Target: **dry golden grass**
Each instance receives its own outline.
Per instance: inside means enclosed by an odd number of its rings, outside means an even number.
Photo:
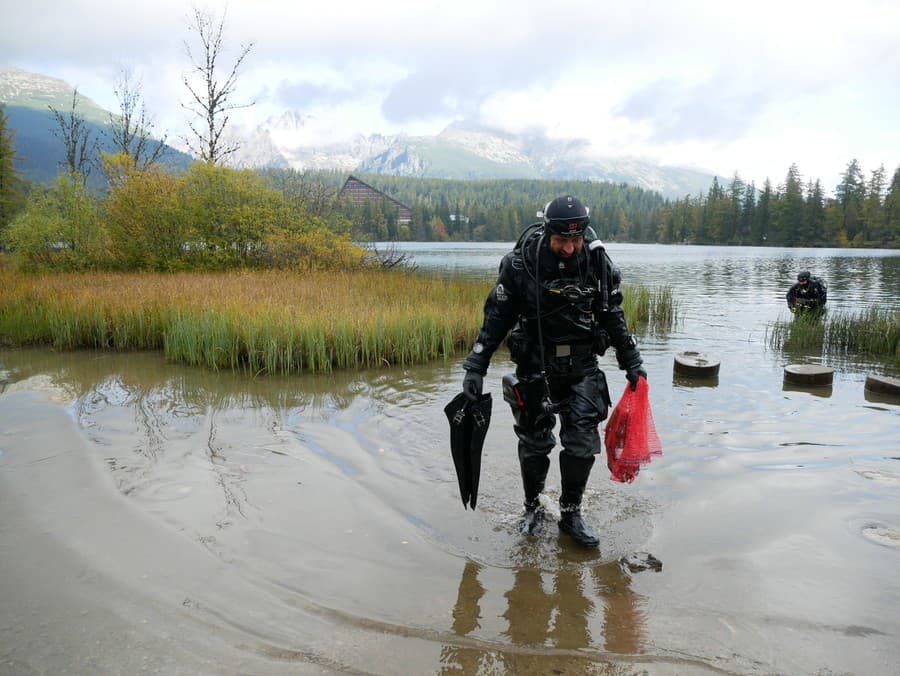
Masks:
[[[480,311],[488,284],[382,271],[294,273],[274,271],[218,273],[86,273],[25,275],[0,269],[0,285],[5,289],[0,303],[0,335],[11,344],[50,344],[58,348],[164,349],[169,359],[216,368],[235,368],[282,373],[395,363],[415,363],[452,355],[470,346],[481,320]]]
[[[44,344],[60,349],[161,349],[173,361],[208,367],[284,374],[328,371],[332,369],[420,363],[468,352],[482,322],[482,307],[491,283],[393,271],[321,272],[298,273],[279,271],[168,273],[60,273],[24,274],[0,267],[0,340],[11,345]],[[632,324],[657,319],[667,326],[675,319],[671,292],[638,290],[626,294],[626,312]]]

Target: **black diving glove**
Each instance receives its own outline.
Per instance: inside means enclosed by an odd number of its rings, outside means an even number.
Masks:
[[[630,385],[632,392],[636,389],[639,378],[642,377],[647,378],[647,373],[643,366],[639,365],[626,371],[626,378]]]
[[[617,347],[616,354],[619,368],[626,371],[626,378],[630,385],[632,391],[636,390],[639,377],[647,378],[647,373],[643,366],[643,361],[639,351],[636,346],[636,342],[633,336],[629,336],[626,342],[621,348]]]
[[[464,377],[462,387],[463,392],[468,399],[472,401],[477,401],[483,390],[483,375],[473,370],[467,370]]]

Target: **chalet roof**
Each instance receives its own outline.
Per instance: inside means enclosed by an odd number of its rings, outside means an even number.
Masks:
[[[352,183],[358,184],[366,188],[399,207],[406,210],[411,211],[411,208],[398,200],[372,186],[358,178],[352,175],[349,175],[344,184],[339,194],[340,195],[344,193]]]

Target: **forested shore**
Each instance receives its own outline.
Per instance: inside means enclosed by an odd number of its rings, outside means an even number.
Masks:
[[[888,182],[883,166],[866,176],[856,160],[850,161],[832,195],[826,195],[820,180],[804,180],[795,164],[790,167],[783,182],[774,187],[768,179],[761,187],[743,181],[737,173],[728,183],[714,179],[707,193],[669,201],[655,192],[622,183],[562,180],[449,180],[376,175],[361,175],[381,198],[355,204],[340,193],[347,176],[344,172],[237,169],[206,162],[193,162],[186,171],[174,172],[154,163],[139,165],[126,153],[104,155],[101,168],[108,184],[103,192],[90,189],[81,175],[62,173],[50,186],[6,181],[0,207],[0,244],[11,256],[12,264],[23,270],[102,270],[361,269],[382,264],[353,242],[390,241],[514,241],[551,197],[566,193],[578,195],[591,209],[592,225],[600,239],[625,242],[775,246],[900,248],[900,167]],[[398,202],[409,207],[408,218],[400,219]]]
[[[668,201],[655,192],[621,183],[586,181],[484,180],[461,181],[372,175],[361,178],[411,208],[414,217],[408,226],[398,225],[392,207],[357,209],[352,218],[357,235],[379,240],[440,240],[514,241],[523,226],[535,220],[535,211],[556,194],[573,193],[592,208],[592,224],[601,239],[632,242],[783,246],[900,248],[900,166],[889,179],[882,166],[866,175],[856,160],[851,160],[832,194],[828,194],[820,179],[804,179],[796,165],[792,165],[778,185],[767,179],[762,186],[742,180],[737,173],[728,181],[714,179],[706,193]],[[337,186],[344,176],[321,174],[322,180]]]

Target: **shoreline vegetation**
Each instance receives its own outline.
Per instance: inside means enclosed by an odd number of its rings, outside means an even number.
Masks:
[[[0,346],[44,345],[60,350],[162,350],[167,359],[177,363],[258,374],[322,373],[337,369],[411,365],[458,356],[469,350],[482,321],[482,307],[491,282],[428,275],[413,271],[369,270],[343,272],[233,271],[228,272],[130,273],[95,272],[73,273],[25,273],[0,268]],[[673,326],[678,314],[671,289],[625,288],[625,314],[638,330],[663,331]]]
[[[767,329],[767,336],[770,346],[779,350],[819,350],[829,355],[864,354],[892,359],[895,366],[900,366],[900,311],[876,306],[854,313],[828,311],[798,316],[792,319],[772,323]]]

